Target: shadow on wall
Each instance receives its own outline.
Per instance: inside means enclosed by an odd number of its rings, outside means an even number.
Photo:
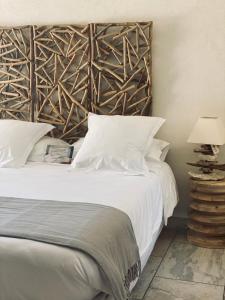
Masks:
[[[177,182],[180,199],[178,206],[175,211],[174,215],[185,216],[186,218],[187,206],[188,185],[187,184],[188,178],[186,170],[186,163],[190,149],[187,151],[186,142],[186,137],[182,129],[185,125],[185,118],[186,112],[182,110],[183,95],[179,89],[179,81],[185,71],[180,64],[177,63],[179,53],[179,49],[183,44],[185,38],[182,20],[184,18],[179,15],[175,18],[166,18],[163,20],[155,21],[153,28],[153,48],[152,46],[153,61],[153,115],[157,115],[164,117],[167,121],[160,131],[158,136],[163,139],[168,140],[171,144],[171,148],[167,160],[174,172]],[[181,117],[183,113],[185,117]]]
[[[189,182],[187,173],[190,167],[186,165],[186,161],[195,161],[196,157],[193,153],[193,149],[196,145],[187,144],[187,140],[192,128],[199,116],[210,115],[220,116],[225,122],[225,91],[224,87],[225,77],[224,67],[225,59],[225,40],[221,38],[224,32],[225,20],[218,7],[210,9],[208,5],[204,5],[196,4],[181,15],[180,13],[171,17],[154,20],[153,35],[153,115],[164,117],[167,121],[160,131],[158,136],[163,139],[168,140],[171,144],[171,150],[168,157],[168,161],[172,168],[176,177],[179,190],[180,199],[180,203],[175,211],[175,215],[184,216],[187,214],[187,208],[189,200]],[[221,153],[221,159],[225,159],[225,147],[223,147]]]

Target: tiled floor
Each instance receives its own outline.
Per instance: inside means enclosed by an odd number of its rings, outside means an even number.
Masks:
[[[148,275],[152,277],[151,283],[143,300],[225,300],[224,285],[225,287],[225,250],[200,248],[190,244],[186,239],[186,229],[181,229],[177,230],[173,228],[167,228],[161,233],[151,257],[151,269]]]

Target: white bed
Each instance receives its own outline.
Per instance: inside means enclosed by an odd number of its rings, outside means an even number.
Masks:
[[[57,165],[42,163],[28,163],[25,167],[18,169],[0,169],[0,197],[13,197],[30,199],[68,201],[84,202],[102,204],[114,207],[123,211],[130,217],[133,227],[139,249],[143,269],[154,246],[163,224],[171,215],[177,203],[177,196],[175,180],[172,172],[168,164],[154,160],[148,161],[149,172],[149,176],[127,176],[110,171],[104,171],[88,172],[70,170],[67,165]],[[68,274],[63,274],[63,272],[48,282],[49,285],[54,284],[54,280],[61,278],[64,282],[66,286],[61,286],[62,282],[53,294],[47,298],[56,300],[61,299],[92,300],[101,290],[101,280],[99,276],[97,267],[91,259],[84,254],[73,250],[57,246],[31,241],[0,237],[0,253],[8,247],[11,249],[8,258],[9,260],[18,255],[18,250],[21,254],[22,249],[26,251],[30,260],[30,265],[37,266],[35,256],[38,251],[47,252],[51,256],[56,258],[55,263],[60,256],[64,259],[73,257],[73,268],[71,272],[74,272],[73,277],[70,281],[78,277],[83,279],[77,286],[74,281],[69,295],[62,288],[70,290],[70,285],[65,279]],[[14,290],[19,294],[14,295],[20,299],[29,299],[29,288],[23,291],[23,282],[15,283],[16,275],[10,277],[3,272],[4,266],[0,271],[0,300],[12,300],[6,298],[7,290],[4,284],[7,278],[11,278],[11,284],[18,287]],[[32,300],[40,300],[44,299],[45,286],[41,285],[41,294],[33,296]],[[40,279],[36,284],[38,289],[42,283],[41,271],[37,267],[36,279],[38,275]],[[34,279],[26,277],[29,267],[23,269],[24,273],[22,277],[28,279],[27,287]],[[71,296],[74,292],[76,294],[75,299]],[[52,263],[50,267],[54,267]]]

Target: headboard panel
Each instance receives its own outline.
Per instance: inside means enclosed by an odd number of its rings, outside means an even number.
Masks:
[[[110,24],[92,24],[92,58],[91,56],[92,64],[91,72],[93,72],[92,81],[92,110],[97,113],[131,115],[150,115],[150,106],[152,98],[151,91],[151,32],[152,22],[148,23],[132,23]]]
[[[85,122],[89,108],[88,97],[90,65],[89,62],[89,25],[81,26],[72,26],[52,26],[34,27],[34,48],[36,60],[35,68],[36,86],[36,96],[37,100],[35,110],[35,121],[47,122],[57,126],[56,135],[66,139],[74,139],[79,136],[83,135],[86,129]]]
[[[138,23],[107,23],[82,25],[48,26],[28,26],[12,28],[0,28],[0,118],[11,118],[50,123],[56,126],[55,136],[72,141],[85,134],[87,129],[86,125],[87,115],[89,111],[101,114],[150,115],[152,98],[151,69],[151,36],[152,22],[142,22]]]
[[[32,120],[32,101],[30,85],[31,71],[31,66],[30,62],[32,58],[31,56],[30,37],[30,26],[23,26],[25,27],[9,28],[1,28],[0,31],[0,118],[13,118],[21,120]]]

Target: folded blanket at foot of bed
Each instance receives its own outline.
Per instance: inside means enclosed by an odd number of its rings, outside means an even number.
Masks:
[[[129,284],[140,275],[140,260],[138,248],[130,219],[124,212],[114,208],[102,205],[86,203],[57,201],[8,198],[0,198],[0,236],[27,239],[67,247],[81,251],[93,258],[97,265],[104,281],[104,287],[103,294],[112,296],[116,300],[126,300],[129,296]]]

